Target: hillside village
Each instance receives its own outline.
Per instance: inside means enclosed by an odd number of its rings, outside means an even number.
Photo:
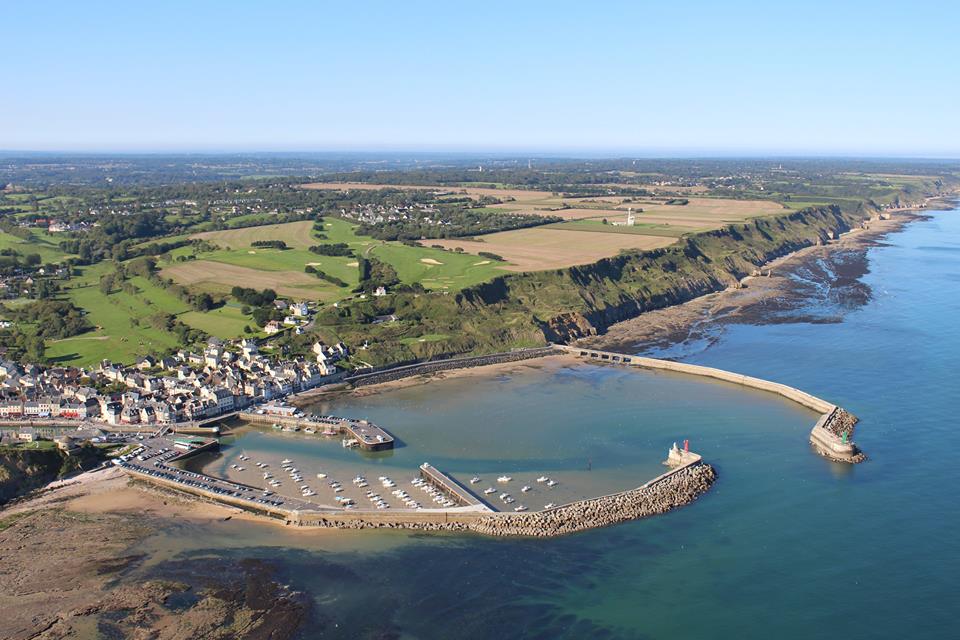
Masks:
[[[57,367],[43,368],[6,361],[0,362],[0,419],[53,419],[103,422],[108,425],[166,425],[208,419],[336,381],[341,377],[337,363],[350,354],[343,342],[332,345],[317,342],[313,344],[312,358],[283,359],[262,354],[256,340],[244,339],[227,343],[212,337],[202,353],[182,350],[171,356],[160,358],[145,356],[129,367],[105,361],[95,368]]]

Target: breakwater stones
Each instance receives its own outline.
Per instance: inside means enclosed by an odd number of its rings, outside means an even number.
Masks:
[[[494,536],[554,537],[660,514],[691,503],[710,488],[716,478],[716,472],[709,464],[697,462],[666,473],[638,488],[615,494],[584,500],[539,512],[503,513],[470,513],[448,514],[445,521],[432,520],[422,514],[414,514],[402,519],[385,519],[376,514],[366,517],[357,513],[342,516],[331,514],[312,514],[290,520],[289,524],[346,529],[396,529],[430,531],[472,532]]]
[[[843,437],[845,433],[847,438],[852,438],[858,419],[855,415],[838,406],[821,426],[838,437]]]
[[[715,470],[709,464],[699,463],[678,470],[635,490],[581,501],[546,511],[487,515],[471,524],[470,530],[487,535],[545,537],[567,534],[664,513],[673,509],[690,503],[710,488],[716,478]]]

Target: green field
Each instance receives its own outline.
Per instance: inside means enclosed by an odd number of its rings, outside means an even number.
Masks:
[[[217,251],[197,253],[195,261],[176,262],[176,257],[191,254],[194,250],[186,246],[171,253],[172,261],[166,264],[172,277],[184,283],[213,291],[226,292],[234,285],[263,287],[269,286],[286,295],[309,297],[329,302],[347,297],[358,282],[357,258],[318,255],[305,250],[313,244],[346,243],[357,256],[374,257],[393,266],[402,282],[409,284],[418,283],[428,289],[456,290],[482,282],[502,274],[496,262],[470,255],[444,251],[425,246],[411,246],[396,242],[386,242],[355,234],[355,225],[338,219],[327,219],[324,224],[325,241],[317,239],[310,222],[298,222],[240,229],[199,233],[194,236],[220,247]],[[346,282],[350,288],[338,287],[302,273],[307,264]],[[283,240],[290,248],[283,250],[250,247],[255,240]],[[247,272],[218,268],[217,263],[252,270]]]
[[[55,235],[39,229],[31,229],[32,239],[26,240],[4,232],[0,232],[0,249],[13,249],[24,255],[35,253],[40,255],[44,263],[57,263],[67,256],[58,246],[59,240]]]

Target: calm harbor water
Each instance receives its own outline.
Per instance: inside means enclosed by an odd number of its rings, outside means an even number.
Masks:
[[[456,379],[325,405],[323,411],[364,416],[395,428],[405,444],[391,456],[364,462],[372,468],[407,468],[425,460],[459,474],[535,473],[546,470],[586,492],[652,476],[671,441],[686,437],[721,473],[716,486],[692,506],[655,518],[552,540],[498,540],[469,536],[434,536],[370,532],[296,532],[234,521],[155,542],[168,558],[210,554],[272,559],[288,583],[311,594],[317,606],[304,638],[822,638],[956,637],[960,631],[954,610],[960,561],[957,465],[948,457],[960,442],[955,418],[960,392],[955,376],[960,360],[960,212],[933,212],[931,219],[914,223],[867,252],[869,272],[860,280],[872,293],[863,305],[843,307],[839,322],[729,325],[709,343],[679,344],[661,354],[792,384],[844,406],[861,417],[856,438],[871,458],[857,467],[832,464],[811,452],[805,440],[813,414],[772,397],[717,383],[589,366],[551,367],[512,376]],[[271,444],[308,457],[328,455],[304,445]]]

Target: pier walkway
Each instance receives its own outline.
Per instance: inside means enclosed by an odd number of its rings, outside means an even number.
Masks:
[[[820,418],[811,430],[810,441],[820,454],[839,462],[858,463],[866,458],[850,438],[857,419],[851,414],[834,404],[790,386],[715,368],[574,346],[558,345],[558,349],[578,357],[615,365],[668,371],[720,380],[776,394],[821,414]]]

